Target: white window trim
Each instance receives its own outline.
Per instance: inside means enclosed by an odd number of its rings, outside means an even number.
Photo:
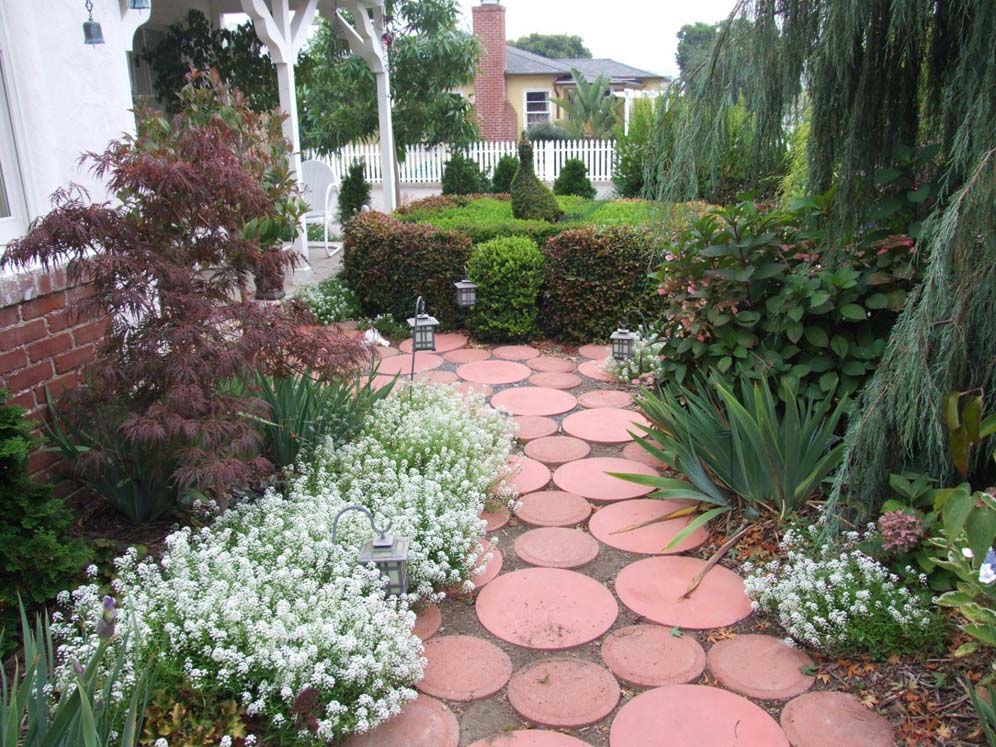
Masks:
[[[553,124],[553,111],[554,107],[553,100],[553,90],[549,88],[531,88],[523,90],[523,129],[528,130],[529,126],[528,94],[533,93],[545,93],[547,97],[548,110],[547,113],[548,116],[547,123]]]
[[[28,231],[29,216],[25,185],[23,179],[24,170],[23,149],[18,147],[18,142],[24,142],[18,135],[18,121],[16,101],[12,80],[10,55],[5,52],[9,49],[5,34],[0,39],[0,71],[3,75],[0,79],[0,161],[3,165],[2,169],[5,189],[11,213],[10,217],[0,217],[0,247],[6,246],[10,241],[23,235]],[[5,26],[2,18],[0,18],[0,26]]]

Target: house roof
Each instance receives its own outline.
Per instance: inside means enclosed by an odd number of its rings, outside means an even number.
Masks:
[[[601,75],[611,80],[628,80],[650,78],[663,78],[664,76],[627,65],[608,58],[597,59],[575,58],[551,59],[512,46],[507,44],[506,75],[551,74],[570,77],[572,69],[577,69],[587,80],[592,80]]]

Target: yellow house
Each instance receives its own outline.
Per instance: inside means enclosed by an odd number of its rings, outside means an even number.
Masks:
[[[521,131],[537,124],[551,123],[564,117],[553,100],[566,97],[568,90],[574,86],[572,70],[576,70],[589,82],[603,75],[609,82],[612,92],[622,95],[664,90],[670,82],[669,78],[624,64],[611,59],[551,59],[508,45],[505,39],[505,7],[497,0],[482,0],[481,4],[472,8],[474,34],[481,40],[482,52],[475,81],[461,92],[473,99],[483,140],[515,140]]]

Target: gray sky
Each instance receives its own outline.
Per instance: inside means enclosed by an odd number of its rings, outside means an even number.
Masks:
[[[683,25],[698,21],[715,22],[726,18],[736,4],[733,0],[500,0],[506,7],[506,36],[510,41],[530,33],[566,33],[580,36],[595,57],[609,57],[623,63],[654,72],[673,76],[677,74],[675,55],[677,42],[676,34]],[[460,0],[469,31],[472,6],[480,4],[480,0]]]

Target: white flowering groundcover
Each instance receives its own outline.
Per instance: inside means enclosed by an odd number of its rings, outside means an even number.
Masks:
[[[337,452],[327,448],[284,497],[273,491],[257,502],[236,507],[199,532],[186,528],[169,535],[162,560],[138,562],[134,549],[116,561],[119,575],[114,583],[121,635],[115,645],[127,647],[129,668],[117,687],[124,697],[136,671],[154,657],[165,678],[183,679],[207,692],[233,693],[253,715],[266,719],[286,743],[323,744],[349,733],[366,731],[395,714],[416,694],[411,686],[422,676],[422,643],[411,633],[415,617],[408,604],[443,587],[467,581],[477,570],[483,524],[479,516],[492,489],[504,479],[515,426],[476,397],[461,398],[452,388],[414,385],[377,404],[359,440]],[[345,515],[335,546],[330,538],[334,514],[351,502],[372,508],[379,522],[393,521],[393,533],[411,537],[411,594],[404,600],[385,599],[378,571],[355,563],[359,546],[371,533],[365,518],[356,511]],[[90,584],[62,597],[67,613],[55,615],[53,626],[64,683],[72,681],[74,661],[86,661],[97,645],[96,626],[102,607],[97,587]],[[305,719],[293,712],[303,692],[317,704]]]

